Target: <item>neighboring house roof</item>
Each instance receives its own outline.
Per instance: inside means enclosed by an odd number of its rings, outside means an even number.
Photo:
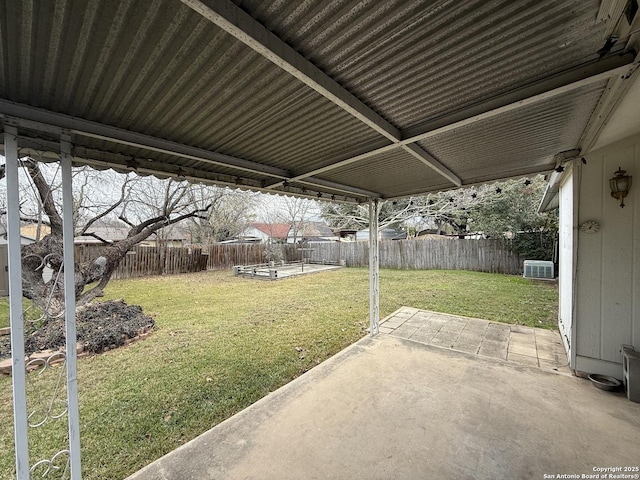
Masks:
[[[92,226],[88,231],[86,235],[74,237],[74,243],[89,244],[97,244],[104,243],[101,239],[109,243],[124,239],[127,235],[130,228],[125,226],[113,226],[100,225],[96,226]],[[27,238],[36,239],[38,232],[38,224],[29,224],[21,226],[21,234]],[[51,228],[47,225],[40,225],[40,238],[50,234]],[[92,233],[96,235],[89,235]]]
[[[98,244],[111,243],[122,240],[127,237],[131,227],[124,225],[111,225],[99,224],[97,225],[92,225],[87,231],[85,235],[78,236],[74,238],[74,243],[79,244]],[[162,239],[169,241],[183,241],[188,240],[188,236],[184,230],[172,228],[168,232],[163,232]],[[27,239],[35,240],[38,234],[38,224],[29,224],[21,226],[21,235]],[[50,233],[50,227],[47,225],[40,225],[40,239]],[[148,240],[155,241],[157,238],[156,234],[152,234]]]
[[[307,237],[334,237],[336,236],[329,226],[323,222],[305,222],[302,227],[300,231],[298,232],[298,236]]]
[[[264,223],[251,223],[250,226],[259,230],[267,235],[272,238],[284,239],[287,238],[290,228],[290,224]]]
[[[191,240],[191,236],[189,230],[182,225],[178,223],[162,228],[158,232],[151,235],[148,240],[157,241],[158,237],[164,241],[179,242],[187,242]]]
[[[87,230],[86,235],[79,236],[74,239],[75,243],[93,244],[112,243],[116,241],[119,241],[127,237],[130,227],[126,226],[93,226]]]

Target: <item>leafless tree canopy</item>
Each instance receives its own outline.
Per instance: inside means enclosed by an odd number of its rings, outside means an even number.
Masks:
[[[252,220],[252,213],[257,204],[258,193],[236,190],[231,190],[227,188],[213,188],[202,185],[192,185],[189,192],[192,205],[201,207],[207,204],[211,204],[207,214],[190,218],[188,224],[193,244],[211,244],[239,236]]]
[[[215,237],[216,228],[231,231],[233,222],[244,215],[251,195],[233,192],[227,189],[197,185],[175,180],[162,180],[152,177],[140,177],[134,174],[118,174],[112,171],[97,171],[87,167],[75,168],[73,176],[74,193],[73,212],[75,235],[93,236],[105,244],[102,253],[94,259],[75,265],[75,293],[78,306],[83,305],[103,294],[104,289],[121,260],[132,247],[155,234],[160,243],[170,229],[187,220],[194,226],[215,231],[206,241]],[[21,219],[38,225],[35,242],[22,247],[23,279],[23,294],[43,310],[54,315],[62,310],[63,282],[62,274],[63,256],[62,211],[59,166],[52,164],[43,165],[32,158],[22,158],[20,163],[25,173],[20,209]],[[129,230],[125,237],[117,241],[109,242],[93,232],[97,224],[126,226]],[[217,218],[230,217],[222,228],[217,225]],[[53,273],[50,279],[44,274],[46,265]],[[234,204],[234,199],[245,203],[240,205]],[[5,176],[3,167],[0,178]]]
[[[538,214],[537,208],[547,183],[541,175],[528,179],[521,179],[434,193],[427,195],[383,202],[378,223],[380,230],[389,227],[398,228],[412,225],[416,230],[431,229],[441,232],[460,234],[479,232],[493,236],[500,236],[507,232],[552,230],[556,228],[557,220],[554,214]],[[321,206],[322,217],[334,228],[359,230],[369,227],[369,205],[346,205],[326,203]]]
[[[312,217],[317,205],[314,201],[302,198],[285,196],[278,198],[277,202],[266,205],[261,214],[262,219],[269,224],[285,224],[290,226],[289,237],[295,244],[301,240],[305,229]]]

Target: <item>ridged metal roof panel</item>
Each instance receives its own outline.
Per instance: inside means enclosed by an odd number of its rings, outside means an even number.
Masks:
[[[432,169],[402,149],[398,148],[386,153],[373,156],[365,160],[336,169],[318,176],[320,179],[350,184],[369,191],[384,193],[385,197],[397,197],[409,195],[421,191],[447,189],[452,187],[451,183],[447,181]]]
[[[126,169],[138,161],[173,174],[187,169],[195,176],[210,179],[217,175],[251,187],[287,191],[299,176],[311,175],[338,185],[317,187],[330,195],[352,187],[393,197],[452,187],[452,183],[398,146],[383,154],[366,155],[399,140],[410,129],[421,134],[420,129],[503,98],[552,75],[599,58],[607,24],[597,20],[599,0],[387,0],[383,2],[350,0],[287,2],[276,0],[221,0],[200,6],[219,8],[249,20],[247,38],[257,31],[274,38],[275,51],[291,48],[302,56],[295,61],[310,62],[311,78],[303,71],[293,72],[258,47],[220,21],[209,18],[177,0],[54,0],[42,1],[0,0],[0,101],[62,114],[81,122],[92,122],[138,134],[139,143],[70,127],[75,152]],[[575,147],[604,88],[603,82],[454,130],[424,140],[418,144],[444,166],[444,175],[454,182],[456,174],[465,183],[504,176],[527,168],[545,168],[559,151]],[[170,142],[199,149],[205,155],[237,157],[227,165],[170,151]],[[26,142],[38,146],[37,136],[52,149],[57,148],[46,127],[39,134],[29,130],[37,120],[27,119],[19,129]],[[145,141],[162,141],[169,148],[144,148]],[[338,89],[338,98],[322,88],[327,83]],[[333,163],[345,161],[349,165],[327,170]],[[350,158],[364,154],[365,158],[349,164]],[[238,167],[252,162],[256,169]],[[350,101],[339,102],[343,93]]]
[[[524,172],[537,169],[552,169],[554,165],[554,155],[561,152],[574,149],[606,85],[606,82],[600,82],[508,113],[452,130],[419,143],[420,146],[434,155],[447,165],[462,178],[464,183],[473,183],[493,178],[516,176]]]
[[[444,113],[495,95],[558,71],[597,58],[596,52],[603,46],[604,22],[597,23],[598,0],[538,0],[516,1],[511,0],[419,1],[394,0],[378,2],[308,0],[304,2],[273,2],[258,0],[236,0],[237,3],[353,93],[398,127],[407,128]]]
[[[3,36],[17,51],[10,56],[0,94],[3,98],[70,115],[251,160],[288,168],[301,164],[314,168],[334,158],[360,152],[379,137],[376,133],[187,7],[173,0],[106,2],[60,1],[7,3],[9,15],[0,22]],[[47,62],[31,62],[29,58],[46,58]],[[24,58],[19,65],[10,64],[12,59]],[[85,10],[80,23],[76,12]],[[8,20],[22,17],[20,22]]]

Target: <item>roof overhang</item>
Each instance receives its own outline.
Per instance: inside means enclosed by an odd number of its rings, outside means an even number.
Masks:
[[[561,158],[558,159],[557,166],[547,177],[547,185],[539,206],[537,211],[542,212],[553,210],[559,207],[559,191],[562,180],[565,176],[565,172],[567,168],[576,157],[574,156],[580,151],[575,151],[570,153],[560,155]]]
[[[504,0],[432,4],[389,2],[263,2],[251,0],[159,0],[148,2],[57,0],[28,4],[19,0],[7,0],[0,26],[0,123],[17,128],[21,152],[56,160],[62,135],[70,135],[75,163],[275,193],[350,202],[403,197],[507,178],[551,172],[557,165],[557,154],[594,145],[605,124],[597,119],[614,113],[637,67],[638,18],[627,20],[618,0],[610,7],[595,0]]]

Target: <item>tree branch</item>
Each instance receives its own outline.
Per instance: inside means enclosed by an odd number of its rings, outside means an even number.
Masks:
[[[124,214],[121,214],[118,218],[125,223],[131,227],[135,227],[135,224],[134,224],[125,217]]]
[[[103,243],[108,245],[112,243],[105,239],[104,239],[95,233],[93,232],[92,232],[84,234],[87,236],[90,236],[97,239],[98,240]]]
[[[50,222],[43,220],[36,219],[32,217],[24,216],[20,216],[20,221],[26,223],[30,223],[35,224],[39,223],[46,226],[51,226]],[[7,211],[7,210],[2,209],[4,210],[0,210],[0,216],[6,215]]]
[[[105,217],[115,210],[119,206],[124,202],[127,196],[127,187],[131,182],[131,178],[127,177],[122,185],[119,199],[103,212],[95,216],[88,221],[78,235],[84,235],[91,226],[99,220]],[[121,218],[124,221],[132,226],[129,222]]]
[[[164,223],[168,218],[164,216],[156,216],[141,223],[137,225],[134,225],[129,222],[126,222],[133,227],[131,229],[129,232],[128,237],[132,237],[137,235],[145,229],[153,225],[157,224],[161,225],[156,229],[152,231],[154,231],[165,226]]]
[[[29,158],[22,161],[23,166],[24,166],[32,179],[37,190],[45,212],[49,220],[52,234],[62,235],[62,219],[57,209],[53,200],[51,187],[44,178],[37,162]]]

